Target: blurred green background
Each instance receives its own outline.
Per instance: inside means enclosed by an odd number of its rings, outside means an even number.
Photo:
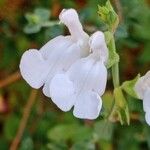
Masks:
[[[97,13],[98,9],[97,5],[103,3],[103,0],[20,0],[0,0],[0,150],[9,150],[13,140],[20,139],[19,142],[17,149],[22,150],[128,150],[146,150],[150,149],[150,127],[145,123],[142,105],[142,101],[127,96],[131,118],[130,126],[127,125],[121,126],[118,121],[107,121],[103,119],[106,113],[110,111],[108,107],[112,102],[112,91],[113,89],[111,76],[109,76],[107,87],[107,91],[103,97],[104,104],[102,114],[96,121],[81,120],[74,117],[70,111],[66,113],[59,110],[51,101],[51,100],[43,95],[41,90],[36,91],[31,89],[29,85],[20,77],[18,66],[22,55],[28,48],[39,48],[51,39],[61,34],[65,35],[69,33],[63,25],[58,25],[58,15],[63,8],[75,8],[79,12],[81,21],[86,32],[90,34],[98,30],[104,31],[105,28]],[[120,56],[120,77],[122,82],[133,78],[140,72],[142,75],[150,69],[150,0],[137,0],[113,0],[111,1],[120,18],[120,23],[115,35],[117,50]],[[23,134],[16,131],[22,130]],[[19,135],[24,135],[20,138]],[[20,126],[21,121],[23,125]]]

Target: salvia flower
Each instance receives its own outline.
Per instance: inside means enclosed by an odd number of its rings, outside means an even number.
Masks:
[[[70,32],[71,35],[67,36],[63,36],[61,35],[51,40],[43,46],[40,50],[32,49],[29,50],[24,53],[21,59],[20,66],[20,68],[21,74],[28,84],[32,87],[37,89],[44,85],[43,90],[43,91],[46,96],[50,97],[49,92],[49,85],[54,75],[58,73],[62,73],[66,71],[70,66],[73,63],[78,59],[82,57],[84,57],[88,55],[89,46],[88,42],[89,40],[89,36],[84,32],[77,13],[74,9],[69,9],[65,10],[65,9],[60,13],[59,18],[61,23],[65,24],[68,28]]]
[[[149,71],[137,81],[135,85],[135,90],[139,98],[143,100],[143,107],[145,114],[145,118],[146,122],[150,125],[150,71]]]
[[[103,94],[105,90],[107,78],[107,70],[104,64],[105,63],[107,62],[108,56],[108,50],[106,46],[104,35],[102,32],[98,31],[92,35],[89,41],[91,52],[91,53],[88,57],[82,58],[76,61],[69,69],[66,73],[58,74],[52,79],[50,86],[50,93],[52,100],[60,109],[64,111],[69,111],[74,105],[74,108],[73,113],[75,117],[85,119],[96,119],[99,115],[102,106],[102,102],[101,97]]]

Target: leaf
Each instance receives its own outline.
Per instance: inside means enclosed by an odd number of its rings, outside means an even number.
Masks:
[[[4,132],[6,139],[11,140],[13,139],[16,134],[19,124],[19,120],[20,121],[18,117],[15,115],[13,115],[9,117],[6,121],[4,127]]]
[[[121,87],[126,93],[133,97],[138,99],[138,97],[134,89],[134,87],[137,81],[140,77],[140,74],[138,74],[133,80],[127,81],[124,82]]]
[[[25,26],[24,31],[25,33],[30,34],[39,32],[41,28],[41,27],[42,26],[38,25],[29,24]]]
[[[29,24],[39,24],[40,23],[40,19],[39,16],[36,15],[31,13],[27,13],[25,16],[25,17],[27,20]]]
[[[94,135],[98,140],[102,140],[111,141],[113,134],[114,129],[114,125],[110,122],[107,120],[102,120],[100,121],[95,123],[94,130]]]
[[[105,40],[108,45],[111,41],[113,37],[113,35],[110,31],[106,31],[105,33],[104,31],[105,39]]]
[[[88,141],[84,141],[82,142],[78,142],[74,144],[71,148],[71,150],[95,150],[95,144],[92,142]]]
[[[67,144],[62,141],[60,142],[56,143],[58,142],[52,142],[47,144],[47,149],[50,150],[67,150],[68,148]],[[44,150],[45,150],[45,149],[44,148]]]
[[[140,62],[140,63],[145,64],[146,63],[150,63],[150,55],[149,57],[150,53],[150,43],[149,43],[145,44],[145,45],[144,49],[138,59]]]
[[[112,92],[108,91],[107,90],[103,96],[102,95],[103,103],[103,107],[102,111],[103,109],[102,114],[104,117],[105,118],[109,116],[114,102],[114,100]]]
[[[109,50],[109,58],[107,64],[107,68],[109,68],[113,66],[114,64],[118,63],[120,59],[118,54],[114,51]]]
[[[100,6],[105,6],[107,1],[108,0],[100,0],[99,3]]]
[[[105,67],[109,68],[113,66],[114,64],[118,63],[120,59],[119,56],[116,51],[115,42],[113,35],[110,35],[110,42],[107,44],[109,52],[109,56],[107,64],[107,66]]]
[[[48,138],[54,141],[68,141],[66,140],[78,141],[87,139],[91,137],[91,129],[87,127],[78,125],[79,124],[62,124],[64,125],[60,125],[56,126],[48,132]]]
[[[102,6],[98,5],[98,13],[100,17],[101,20],[107,25],[108,25],[108,29],[109,31],[113,31],[113,33],[116,29],[119,23],[119,19],[118,16],[114,10],[109,0],[108,1],[104,3],[106,4]]]
[[[34,147],[32,139],[30,137],[26,137],[28,138],[23,139],[20,146],[19,150],[33,150],[34,148],[32,147]]]
[[[9,148],[9,142],[3,137],[1,138],[0,139],[0,149],[3,150],[8,150]]]
[[[36,16],[37,15],[42,23],[42,20],[44,22],[49,20],[50,16],[50,10],[42,8],[36,8],[34,12]]]
[[[114,109],[114,113],[116,113],[120,122],[122,125],[127,123],[129,126],[130,122],[129,110],[127,102],[123,94],[121,87],[117,87],[119,88],[115,88],[114,92],[115,102]]]
[[[122,39],[123,38],[127,38],[128,36],[127,25],[125,24],[120,24],[117,29],[115,33],[115,39],[118,40]]]

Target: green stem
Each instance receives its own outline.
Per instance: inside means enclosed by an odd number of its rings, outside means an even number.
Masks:
[[[117,63],[113,65],[112,68],[112,75],[114,88],[119,87],[120,83],[119,78],[119,64]]]
[[[121,86],[120,85],[119,72],[119,63],[118,62],[116,63],[112,66],[112,75],[114,88]],[[115,42],[114,37],[111,42],[111,47],[115,52],[116,50]]]

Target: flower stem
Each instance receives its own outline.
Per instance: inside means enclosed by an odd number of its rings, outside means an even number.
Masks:
[[[114,88],[121,86],[120,85],[119,72],[119,63],[118,62],[116,63],[112,66],[112,75]],[[111,42],[111,47],[115,52],[116,50],[115,42],[114,37]]]
[[[119,78],[119,64],[117,63],[113,65],[112,68],[112,75],[114,88],[119,87],[120,83]]]

